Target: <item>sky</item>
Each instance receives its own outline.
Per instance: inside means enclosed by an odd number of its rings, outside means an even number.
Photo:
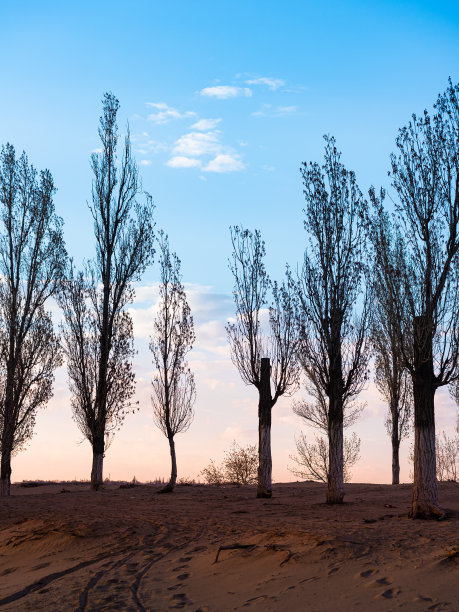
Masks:
[[[78,264],[94,255],[93,228],[87,204],[91,196],[90,154],[99,148],[97,131],[103,93],[110,90],[120,99],[119,126],[122,134],[129,130],[144,189],[154,197],[156,229],[164,229],[182,262],[182,271],[195,321],[197,340],[189,361],[198,381],[195,419],[189,431],[176,437],[179,476],[195,478],[210,459],[220,460],[235,438],[242,445],[257,443],[257,393],[242,383],[230,359],[224,324],[234,314],[228,258],[231,254],[230,225],[260,229],[267,248],[266,265],[271,277],[281,279],[287,262],[294,268],[302,259],[306,241],[303,220],[304,201],[299,167],[302,161],[321,161],[325,134],[334,135],[346,166],[354,170],[363,193],[372,185],[391,187],[386,174],[398,129],[408,122],[412,113],[431,106],[450,78],[459,81],[459,6],[457,2],[312,2],[306,1],[158,2],[150,1],[26,2],[0,2],[0,143],[11,142],[18,151],[25,150],[36,168],[50,168],[58,190],[55,197],[56,212],[63,218],[67,249]],[[153,423],[150,401],[151,361],[147,343],[157,298],[158,263],[146,270],[131,309],[137,353],[135,360],[139,412],[129,416],[106,454],[104,473],[112,478],[149,480],[169,474],[168,442]],[[56,372],[55,393],[47,408],[38,415],[34,437],[27,449],[13,458],[13,480],[89,478],[92,451],[72,420],[65,367]],[[354,482],[390,482],[391,443],[384,429],[385,407],[372,383],[361,397],[368,405],[355,428],[362,441],[360,461],[354,469]],[[294,479],[289,469],[297,435],[306,429],[292,410],[292,398],[281,398],[273,411],[273,479],[278,482]],[[457,408],[445,390],[436,395],[437,429],[452,433]],[[409,480],[409,440],[402,443],[402,481]]]

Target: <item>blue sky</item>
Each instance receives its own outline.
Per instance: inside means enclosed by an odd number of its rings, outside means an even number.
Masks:
[[[355,170],[363,192],[371,185],[387,184],[388,163],[398,128],[409,120],[410,115],[432,105],[450,75],[454,83],[459,80],[459,6],[457,2],[240,2],[151,2],[134,0],[122,2],[42,2],[0,3],[1,76],[0,115],[0,140],[25,150],[37,168],[49,167],[57,184],[56,206],[65,223],[65,236],[69,252],[79,261],[93,255],[92,225],[86,205],[91,190],[90,152],[98,148],[97,126],[103,92],[110,89],[120,100],[119,126],[124,132],[127,120],[145,188],[155,200],[157,227],[164,228],[182,261],[184,280],[207,296],[211,307],[203,308],[198,343],[210,333],[217,351],[226,352],[223,325],[229,313],[232,279],[226,265],[230,253],[229,224],[260,228],[266,241],[268,270],[279,278],[287,261],[294,266],[302,257],[305,241],[302,217],[303,200],[299,166],[302,161],[321,160],[324,133],[334,134],[346,165]],[[145,273],[144,285],[152,288],[158,276],[155,266]],[[224,425],[244,428],[242,413],[232,407],[235,418]],[[292,452],[292,434],[299,426],[290,420],[284,437]],[[202,409],[211,412],[214,399],[207,397],[202,383]],[[206,434],[204,425],[195,424],[195,441]],[[253,390],[235,387],[253,401]],[[148,368],[145,370],[144,393],[147,404]],[[290,419],[290,405],[285,402],[285,418]],[[218,412],[215,423],[210,416],[209,432],[221,416]],[[380,445],[389,445],[382,429]],[[148,409],[145,405],[145,427],[149,427]],[[148,312],[153,294],[143,304]],[[205,321],[205,313],[212,312],[212,320]],[[218,374],[223,380],[230,370]],[[226,368],[232,367],[225,353]],[[215,320],[215,330],[206,329]]]

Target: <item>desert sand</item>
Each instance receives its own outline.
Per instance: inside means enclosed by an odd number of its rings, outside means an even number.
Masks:
[[[324,505],[325,485],[312,483],[276,484],[272,500],[256,499],[254,487],[178,486],[173,494],[157,495],[158,487],[143,485],[123,489],[111,484],[100,492],[90,492],[85,485],[50,485],[33,488],[13,486],[12,497],[0,499],[0,610],[16,611],[189,610],[197,611],[256,610],[268,611],[303,610],[323,611],[346,610],[459,610],[459,483],[440,483],[441,504],[450,514],[444,522],[408,520],[411,485],[347,484],[345,503],[338,507]]]

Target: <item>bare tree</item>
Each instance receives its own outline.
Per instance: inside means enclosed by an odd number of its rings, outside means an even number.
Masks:
[[[1,150],[0,163],[0,217],[3,230],[0,236],[0,402],[1,496],[10,495],[11,457],[14,452],[20,450],[32,436],[37,410],[46,405],[52,394],[53,372],[61,363],[61,353],[58,339],[54,333],[50,315],[44,308],[47,299],[54,294],[63,272],[66,255],[62,234],[62,220],[55,214],[53,200],[54,187],[52,176],[48,170],[42,171],[39,178],[24,153],[17,160],[13,145],[8,144]]]
[[[398,315],[395,302],[391,299],[390,290],[387,286],[387,279],[380,267],[376,266],[373,271],[372,291],[374,308],[371,330],[372,341],[375,352],[375,383],[380,393],[388,405],[389,409],[385,424],[392,443],[392,484],[399,484],[400,470],[399,451],[401,441],[408,436],[410,429],[410,423],[412,412],[412,389],[411,380],[405,362],[399,339],[399,332],[407,318],[405,312],[397,321]],[[398,234],[394,239],[395,245],[387,245],[388,269],[394,271],[399,269],[403,255],[403,247],[401,239]],[[387,233],[388,239],[391,234]]]
[[[86,267],[85,272],[75,272],[71,264],[66,278],[62,283],[58,298],[59,303],[63,311],[65,324],[61,325],[61,330],[70,386],[73,416],[80,430],[94,448],[97,443],[97,423],[99,414],[96,410],[96,401],[101,347],[100,342],[100,317],[96,308],[98,287],[90,267]],[[135,409],[135,404],[130,402],[135,389],[134,376],[132,369],[132,359],[134,355],[132,321],[127,311],[119,310],[114,320],[109,360],[107,365],[104,440],[104,451],[108,447],[128,412]],[[93,466],[91,482],[94,489],[101,485],[95,481],[97,464]]]
[[[329,472],[326,503],[342,503],[344,497],[343,478],[343,424],[345,404],[360,393],[367,381],[370,352],[369,333],[369,297],[367,289],[362,295],[362,281],[365,265],[365,225],[366,203],[357,185],[354,173],[343,166],[333,138],[325,136],[325,158],[323,167],[316,163],[303,164],[301,169],[306,202],[305,215],[305,228],[309,234],[309,244],[305,253],[303,266],[298,283],[298,320],[302,331],[299,352],[299,358],[306,376],[313,385],[320,388],[328,400]],[[361,316],[356,316],[356,301],[361,300]]]
[[[230,265],[235,281],[233,294],[236,307],[236,321],[228,323],[226,327],[231,348],[232,360],[246,384],[255,386],[258,391],[259,443],[258,447],[259,457],[257,497],[272,497],[271,421],[272,408],[281,395],[290,395],[298,386],[298,368],[296,354],[298,342],[296,332],[293,299],[293,288],[290,280],[280,286],[271,282],[266,272],[263,260],[265,253],[265,247],[258,229],[253,233],[238,226],[231,228],[233,255]],[[264,333],[261,317],[268,304],[269,294],[272,290],[273,301],[269,311],[269,321],[270,333]],[[271,389],[271,380],[274,388],[273,395]]]
[[[96,258],[87,265],[84,277],[77,274],[64,285],[61,299],[69,332],[65,335],[67,356],[74,356],[75,361],[69,361],[68,371],[72,386],[74,416],[82,431],[92,445],[93,461],[91,476],[91,488],[97,490],[103,483],[103,462],[107,434],[120,424],[130,406],[130,399],[134,391],[132,367],[129,360],[132,355],[132,322],[125,308],[134,298],[132,282],[139,280],[142,273],[153,258],[153,205],[149,195],[145,193],[146,203],[139,202],[141,190],[137,167],[131,153],[129,130],[126,136],[119,165],[117,159],[118,130],[116,120],[119,103],[113,94],[105,93],[103,101],[103,114],[100,120],[99,132],[102,148],[101,153],[94,153],[91,158],[91,165],[94,175],[90,210],[93,218],[96,243]],[[113,395],[117,386],[121,392],[118,398]]]
[[[193,320],[181,279],[180,261],[175,253],[170,254],[168,237],[161,231],[159,237],[160,263],[159,310],[154,320],[150,346],[156,371],[152,383],[153,388],[152,401],[155,422],[168,439],[171,458],[171,475],[168,484],[159,491],[164,493],[173,491],[177,478],[177,466],[174,436],[178,433],[186,431],[189,427],[194,415],[193,410],[196,394],[194,377],[187,364],[186,357],[192,348],[195,338]]]
[[[297,452],[297,455],[290,455],[290,458],[295,462],[297,467],[288,468],[293,474],[303,479],[310,479],[326,483],[328,482],[329,466],[329,450],[327,438],[315,435],[315,443],[308,443],[305,433],[301,433],[298,439],[295,440]],[[351,477],[351,469],[359,459],[360,447],[360,440],[355,432],[349,437],[344,436],[343,449],[343,479],[345,483],[350,481]]]
[[[400,154],[392,156],[392,181],[398,195],[396,224],[405,243],[403,258],[397,270],[391,270],[388,254],[389,238],[383,205],[384,191],[379,198],[371,191],[375,212],[373,240],[376,247],[377,263],[385,277],[387,289],[395,306],[398,335],[405,362],[411,377],[413,389],[415,438],[414,457],[414,481],[410,515],[414,518],[436,518],[445,516],[439,505],[436,474],[434,397],[437,389],[458,379],[459,343],[459,233],[459,85],[452,86],[451,80],[446,91],[438,97],[432,118],[426,110],[420,118],[414,115],[408,126],[401,129],[396,142]],[[403,322],[405,311],[408,319]]]

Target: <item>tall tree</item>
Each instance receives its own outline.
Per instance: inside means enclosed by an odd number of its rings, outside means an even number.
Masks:
[[[1,150],[0,163],[0,220],[2,227],[0,238],[0,402],[1,496],[10,495],[11,466],[11,455],[22,447],[32,435],[37,410],[45,405],[52,395],[53,370],[62,363],[58,339],[54,333],[50,315],[45,310],[46,300],[54,294],[64,269],[66,254],[62,234],[62,221],[55,213],[53,201],[54,187],[52,176],[48,170],[42,171],[39,177],[24,153],[17,160],[13,145],[8,144]]]
[[[236,321],[228,323],[226,328],[231,348],[232,361],[237,367],[242,379],[246,384],[255,386],[258,391],[259,443],[258,449],[259,459],[257,497],[272,497],[271,419],[272,409],[281,395],[290,395],[298,386],[298,368],[296,353],[298,343],[295,323],[294,300],[292,283],[289,278],[280,286],[270,281],[264,265],[265,246],[258,229],[253,233],[238,226],[231,228],[233,255],[230,265],[235,281],[233,294],[236,308]],[[269,309],[269,321],[270,333],[264,333],[261,317],[263,310],[267,308],[270,291],[272,294],[272,304]],[[271,389],[271,380],[273,385],[274,394]]]
[[[357,396],[367,382],[370,347],[368,336],[370,319],[369,314],[369,295],[366,288],[362,294],[365,254],[365,225],[366,203],[357,185],[354,173],[343,166],[333,138],[325,136],[325,155],[323,167],[316,163],[304,163],[301,169],[306,203],[304,224],[309,236],[309,245],[306,250],[302,269],[298,283],[298,320],[302,331],[299,352],[301,363],[306,376],[313,385],[317,385],[327,398],[329,453],[327,503],[342,503],[344,497],[343,476],[343,424],[345,404]],[[356,304],[359,299],[361,303],[361,315],[356,315]]]
[[[69,361],[68,371],[73,390],[73,406],[75,419],[92,446],[93,458],[91,477],[91,488],[97,490],[103,482],[103,460],[106,444],[106,434],[119,424],[130,405],[130,399],[134,391],[132,367],[130,360],[132,353],[132,324],[129,313],[124,309],[134,298],[133,282],[139,280],[147,265],[152,262],[154,253],[153,208],[151,197],[145,193],[145,202],[141,203],[139,198],[142,193],[137,167],[131,153],[129,130],[126,135],[119,164],[117,158],[118,130],[116,120],[119,103],[113,94],[105,93],[103,101],[103,114],[100,120],[99,133],[102,151],[91,156],[91,165],[94,175],[90,210],[93,218],[96,243],[96,258],[87,265],[84,277],[80,274],[72,274],[64,285],[61,297],[68,331],[65,336],[67,356],[75,356],[75,361]],[[115,396],[117,385],[121,395]]]
[[[387,286],[387,279],[380,266],[375,266],[373,272],[372,291],[374,307],[371,330],[372,341],[375,353],[375,383],[380,393],[388,405],[388,412],[385,424],[388,433],[391,439],[392,451],[392,484],[399,484],[400,470],[399,452],[401,441],[408,436],[410,429],[410,422],[412,411],[412,389],[411,380],[405,362],[399,339],[399,331],[406,320],[406,312],[397,321],[398,315],[395,302],[391,298],[390,290]],[[388,268],[395,273],[400,267],[404,249],[400,236],[394,236],[395,245],[387,245]],[[387,231],[388,239],[391,233]],[[403,290],[403,284],[398,290]],[[403,298],[399,303],[404,303]]]
[[[80,430],[94,449],[98,432],[97,423],[96,397],[98,382],[101,347],[100,336],[100,315],[96,307],[98,287],[90,267],[86,267],[84,272],[75,272],[71,264],[66,278],[62,283],[58,298],[59,303],[63,311],[65,323],[61,326],[64,352],[69,376],[73,416]],[[123,309],[116,313],[114,321],[109,360],[107,365],[105,410],[104,421],[104,451],[108,447],[128,412],[134,411],[135,407],[131,400],[135,390],[134,374],[132,370],[132,359],[134,355],[132,321],[130,315]],[[94,489],[101,485],[96,481],[99,464],[93,461],[91,480]]]
[[[450,80],[447,90],[437,98],[432,117],[426,110],[421,117],[414,115],[408,125],[400,130],[396,142],[399,154],[391,157],[391,176],[398,198],[395,204],[397,215],[395,221],[405,242],[405,253],[396,275],[390,268],[388,254],[388,240],[383,205],[384,191],[379,198],[372,192],[375,211],[373,234],[378,256],[377,263],[387,278],[387,288],[397,310],[398,335],[407,368],[411,376],[413,391],[415,439],[414,456],[414,481],[410,515],[414,518],[427,518],[444,517],[444,512],[439,505],[436,471],[434,395],[437,389],[458,379],[459,351],[459,120],[459,84],[453,85]],[[403,328],[401,323],[405,310],[409,316]]]
[[[163,493],[172,492],[175,486],[177,477],[177,464],[174,438],[176,434],[188,430],[193,418],[193,406],[196,396],[194,376],[187,364],[186,357],[192,348],[195,339],[194,326],[184,287],[181,281],[180,261],[175,253],[170,253],[168,237],[162,232],[159,232],[160,263],[159,309],[153,323],[153,333],[151,337],[150,346],[156,371],[152,381],[152,401],[154,417],[156,424],[168,439],[171,459],[171,474],[169,482],[159,491]]]

